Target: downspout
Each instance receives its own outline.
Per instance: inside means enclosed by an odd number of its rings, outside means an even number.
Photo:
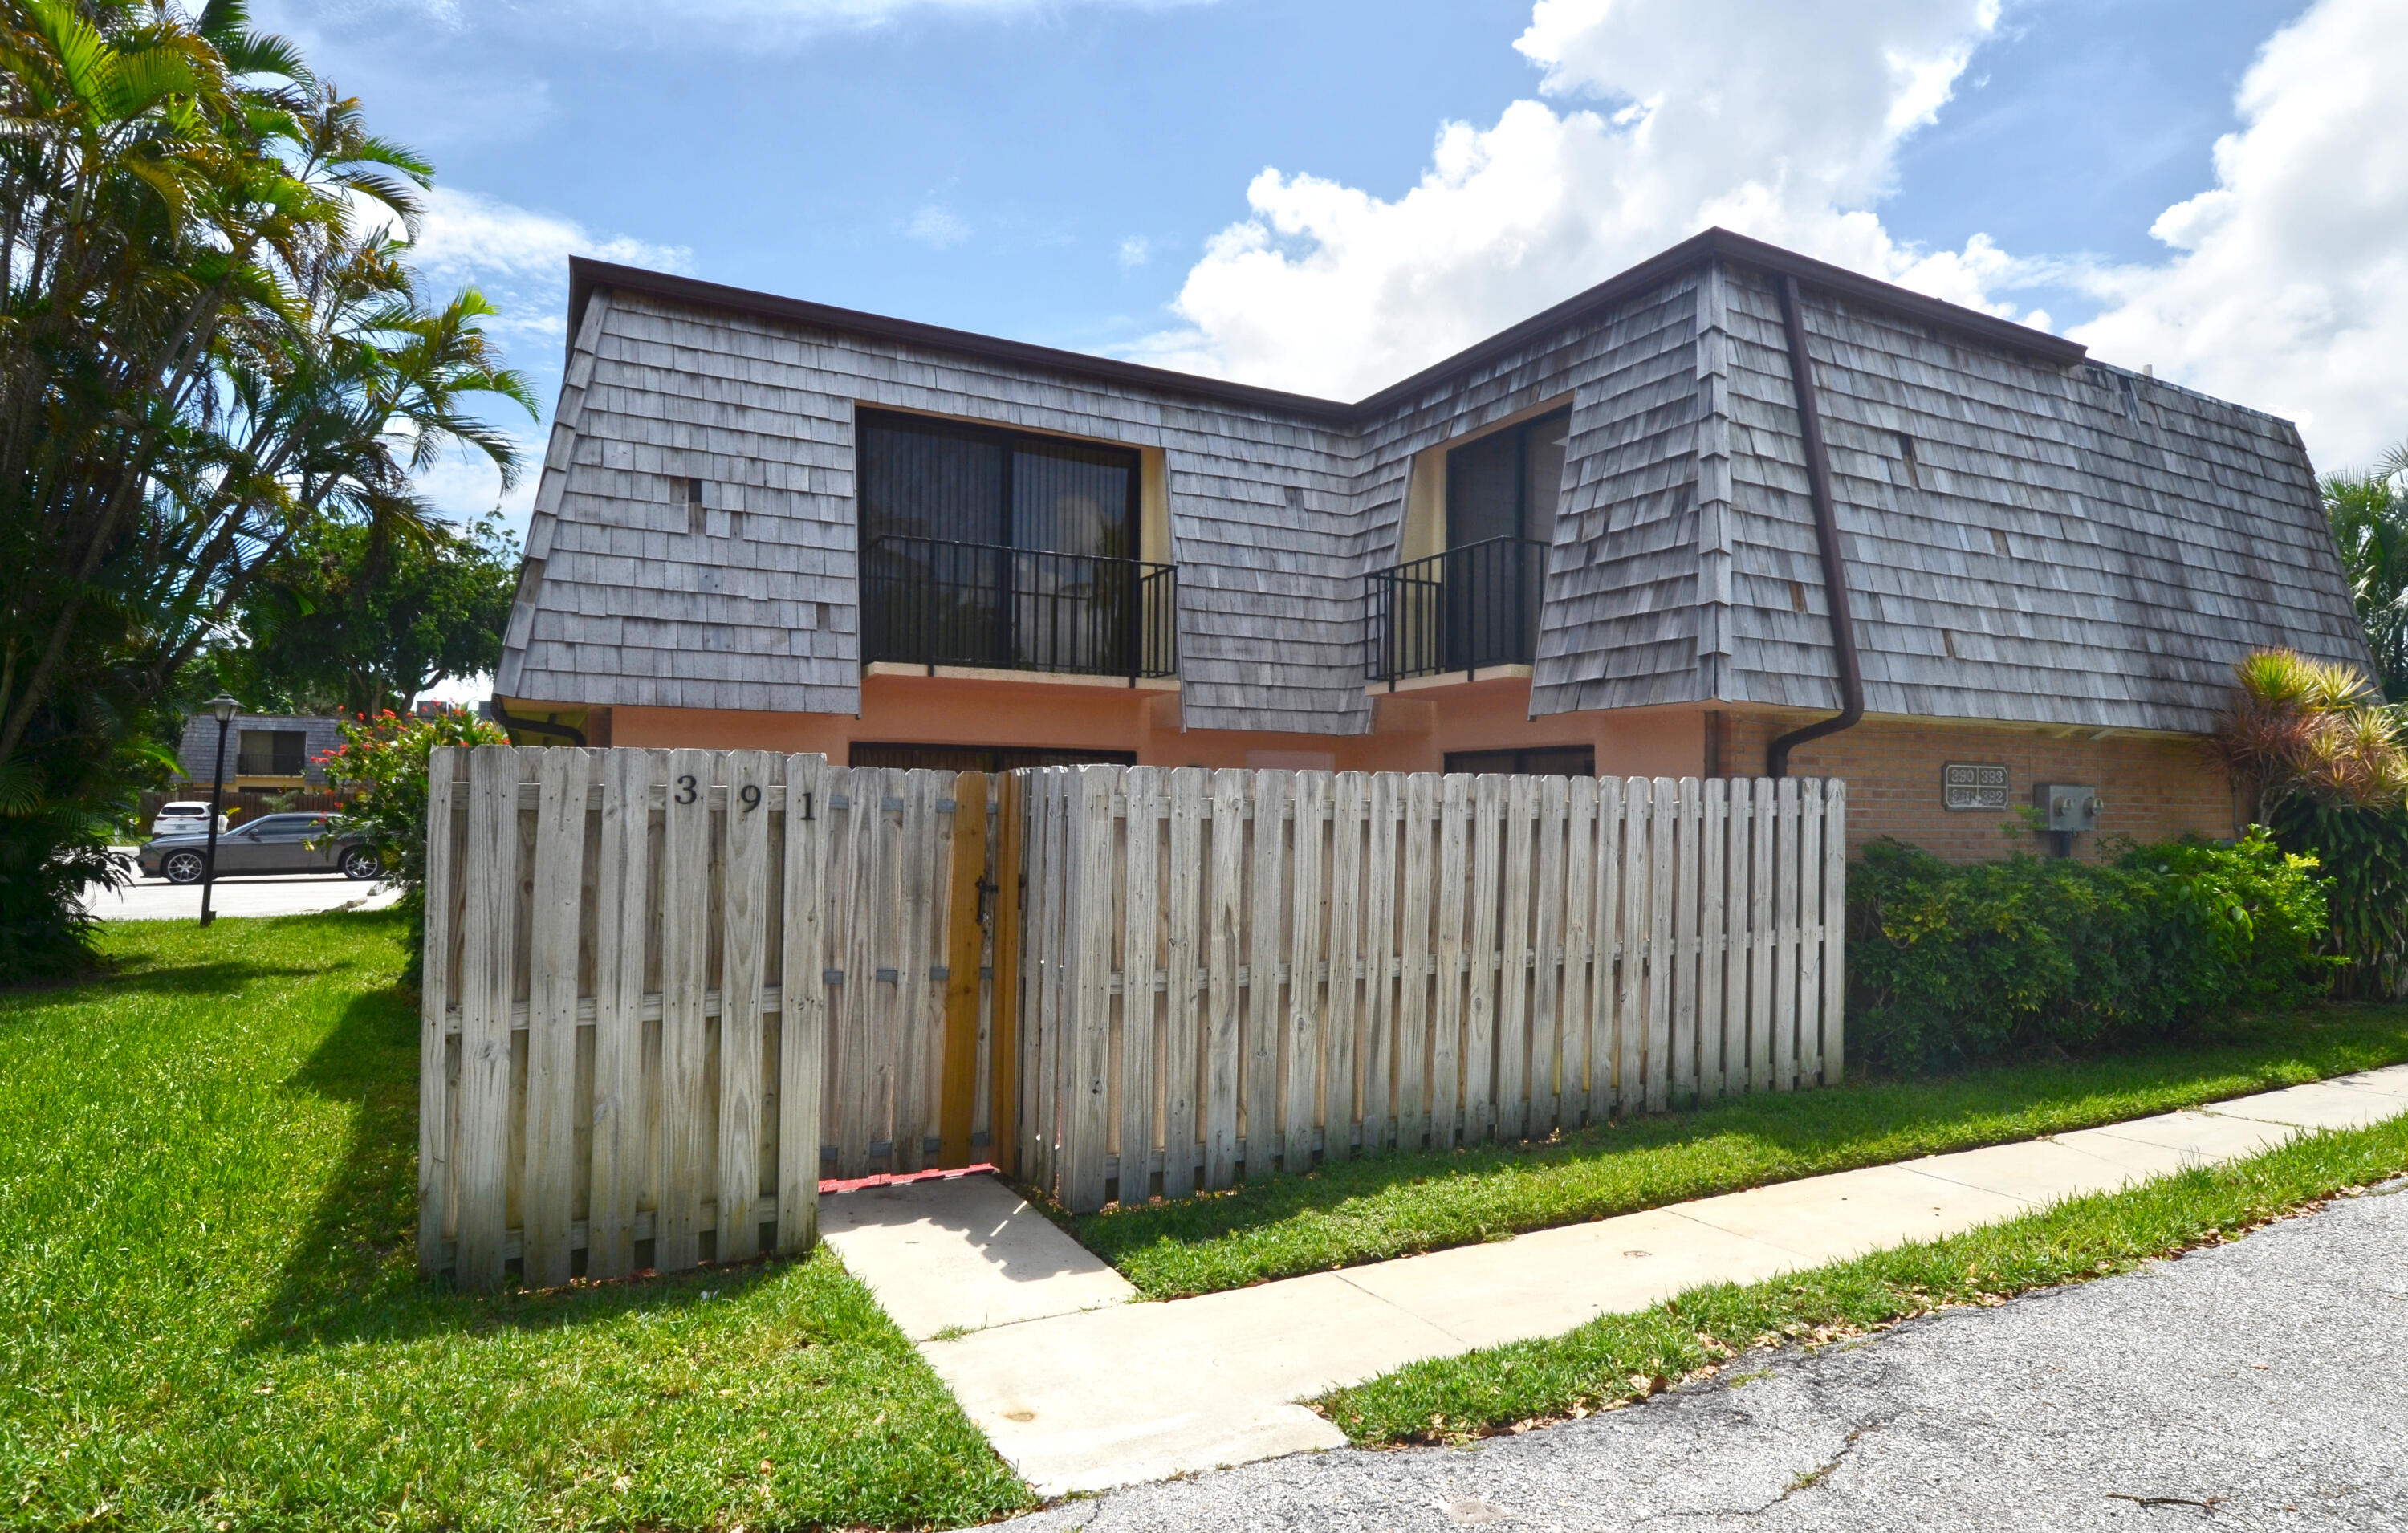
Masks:
[[[1813,382],[1799,285],[1794,277],[1784,276],[1779,288],[1794,394],[1800,424],[1842,709],[1837,715],[1776,737],[1767,747],[1767,772],[1773,779],[1785,778],[1790,752],[1795,746],[1848,729],[1862,720],[1864,695],[1846,576],[1839,538],[1828,456]]]
[[[551,735],[565,738],[572,747],[586,747],[587,738],[583,732],[563,724],[517,716],[509,713],[497,692],[491,703],[493,717],[512,733],[522,730],[541,735]]]

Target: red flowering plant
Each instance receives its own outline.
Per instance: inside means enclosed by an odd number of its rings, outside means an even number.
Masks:
[[[436,747],[508,744],[503,729],[466,709],[445,709],[401,716],[390,710],[340,726],[344,744],[320,757],[330,782],[338,785],[349,800],[330,827],[332,835],[357,835],[377,852],[391,881],[403,890],[398,906],[406,914],[410,931],[406,973],[414,981],[422,962],[429,759]]]

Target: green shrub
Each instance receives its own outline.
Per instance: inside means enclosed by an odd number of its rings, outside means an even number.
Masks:
[[[2408,808],[2395,802],[2364,806],[2297,795],[2276,804],[2271,816],[2273,839],[2286,851],[2314,857],[2329,877],[2330,926],[2322,949],[2342,964],[2334,981],[2336,992],[2350,998],[2396,1000],[2408,996]]]
[[[2035,1047],[2074,1051],[2160,1035],[2223,1015],[2288,1004],[2327,981],[2334,961],[2317,956],[2328,927],[2325,892],[2312,858],[2286,854],[2259,831],[2230,846],[2187,841],[2132,847],[2105,866],[2020,854],[1998,861],[1956,866],[1894,840],[1872,842],[1850,881],[1851,1053],[1878,1068],[1922,1068]]]
[[[423,715],[398,715],[388,709],[373,719],[341,724],[344,744],[322,758],[329,780],[346,784],[353,797],[333,823],[334,834],[358,834],[378,852],[387,878],[403,891],[396,904],[408,924],[404,979],[414,985],[422,969],[424,911],[423,893],[430,752],[437,747],[507,744],[508,738],[498,726],[462,709],[446,709]]]

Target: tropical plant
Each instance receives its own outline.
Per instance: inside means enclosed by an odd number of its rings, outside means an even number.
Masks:
[[[0,1],[0,930],[36,936],[0,947],[0,980],[84,961],[71,887],[107,862],[99,827],[133,786],[165,774],[165,720],[189,660],[223,627],[257,572],[333,523],[364,523],[387,539],[425,536],[409,477],[454,444],[485,453],[509,474],[518,461],[509,440],[466,415],[463,399],[489,394],[525,403],[525,386],[492,357],[475,322],[490,310],[473,293],[433,310],[419,303],[391,229],[410,230],[425,163],[366,129],[358,105],[312,79],[289,43],[251,33],[241,0],[213,0],[195,14],[167,0]]]
[[[2286,650],[2251,653],[2236,666],[2236,695],[2212,741],[2238,785],[2254,795],[2257,820],[2288,853],[2312,858],[2329,879],[2330,923],[2326,951],[2344,961],[2333,982],[2343,994],[2397,998],[2408,995],[2408,731],[2401,707],[2377,703],[2370,680],[2355,667],[2308,659]]]
[[[390,711],[340,726],[344,743],[320,759],[330,781],[340,784],[351,797],[329,827],[333,836],[358,835],[379,852],[388,880],[403,890],[398,905],[410,924],[407,976],[414,982],[422,961],[428,781],[431,752],[437,747],[508,744],[508,736],[496,725],[466,709],[446,709],[402,716]]]
[[[2372,469],[2332,474],[2321,480],[2322,499],[2350,583],[2353,598],[2385,695],[2395,701],[2408,700],[2408,442],[2401,442]]]

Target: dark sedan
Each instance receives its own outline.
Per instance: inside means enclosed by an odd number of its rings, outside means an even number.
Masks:
[[[339,872],[355,881],[374,879],[382,869],[377,852],[352,837],[329,837],[329,816],[322,813],[285,813],[262,816],[220,834],[217,848],[217,873],[220,877],[265,874]],[[144,874],[181,884],[198,883],[206,872],[208,845],[206,831],[158,838],[140,848],[136,859]]]

